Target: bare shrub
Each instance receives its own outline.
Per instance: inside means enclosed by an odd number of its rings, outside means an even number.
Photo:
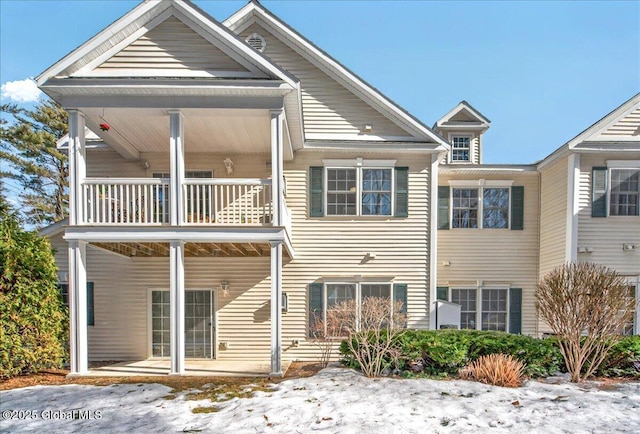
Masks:
[[[519,360],[510,355],[500,354],[490,354],[479,358],[460,371],[461,378],[503,387],[520,387],[524,374],[525,364]]]
[[[610,349],[617,341],[626,324],[632,319],[634,301],[628,297],[627,284],[622,276],[604,266],[592,263],[568,263],[553,270],[538,283],[535,293],[539,315],[543,318],[557,337],[572,382],[578,382],[590,376],[595,372],[606,357]]]
[[[359,366],[364,375],[368,377],[380,377],[390,360],[397,366],[401,352],[401,347],[397,338],[405,331],[406,315],[403,311],[403,303],[398,301],[392,303],[389,298],[369,297],[362,301],[356,327],[351,324],[346,345],[348,350]]]
[[[366,377],[379,377],[390,360],[396,363],[400,355],[400,346],[397,338],[403,333],[406,322],[406,315],[403,311],[404,303],[397,301],[392,303],[389,298],[373,297],[367,297],[358,305],[355,300],[346,300],[335,304],[326,309],[325,318],[314,317],[312,324],[312,332],[315,344],[321,348],[321,363],[324,367],[329,361],[338,341],[344,340],[348,352],[353,358],[360,369]]]
[[[346,300],[330,307],[326,313],[326,321],[321,314],[314,313],[311,322],[311,334],[314,339],[314,344],[320,348],[320,363],[323,368],[327,366],[338,343],[349,335],[349,331],[355,328],[355,321],[356,307],[355,300]]]

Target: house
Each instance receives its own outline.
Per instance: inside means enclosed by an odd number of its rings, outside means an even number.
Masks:
[[[530,165],[503,165],[481,164],[482,136],[489,126],[489,120],[464,100],[434,125],[434,129],[451,143],[451,152],[438,170],[437,299],[460,305],[459,325],[464,328],[498,330],[536,335],[551,331],[536,315],[534,294],[536,282],[554,268],[569,261],[586,261],[607,265],[628,279],[630,297],[640,298],[640,95],[639,93],[541,161]],[[627,326],[626,333],[640,333],[637,310],[632,323]]]
[[[317,359],[319,352],[309,328],[336,302],[382,296],[405,303],[410,328],[439,328],[437,298],[460,309],[455,320],[463,327],[501,330],[536,335],[542,330],[534,310],[533,289],[542,272],[573,257],[562,254],[597,256],[611,248],[610,263],[637,284],[640,268],[638,207],[626,206],[626,216],[619,216],[621,167],[637,178],[640,144],[637,136],[639,101],[637,96],[588,134],[584,133],[541,162],[530,165],[482,165],[483,136],[491,122],[464,100],[430,129],[328,55],[254,0],[220,23],[189,1],[147,0],[38,76],[38,86],[69,112],[69,137],[58,145],[68,149],[70,170],[70,219],[43,230],[55,247],[61,283],[71,303],[71,373],[86,374],[91,360],[169,360],[169,374],[182,375],[202,360],[233,361],[266,360],[271,375],[282,375],[284,361]],[[610,217],[593,217],[579,206],[590,207],[589,178],[594,163],[598,166],[598,204],[618,204]],[[619,233],[616,239],[601,232],[614,221]],[[585,176],[578,176],[579,158],[584,151]],[[627,188],[625,201],[634,196]]]
[[[189,1],[145,1],[37,77],[40,88],[69,111],[70,213],[68,222],[46,230],[57,250],[61,280],[69,292],[71,319],[71,373],[87,373],[89,360],[137,360],[170,358],[170,374],[184,374],[192,359],[269,360],[272,375],[282,374],[282,359],[316,359],[318,350],[309,336],[310,321],[337,301],[381,294],[406,303],[409,327],[429,328],[429,290],[435,286],[435,266],[429,253],[435,249],[430,212],[438,198],[431,176],[450,144],[254,1],[221,24]],[[85,141],[86,127],[100,137],[101,143]]]

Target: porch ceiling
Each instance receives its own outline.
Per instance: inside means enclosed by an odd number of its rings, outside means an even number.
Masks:
[[[270,153],[270,114],[268,110],[260,109],[191,109],[182,109],[184,116],[185,153],[203,152],[230,153]],[[169,152],[169,117],[166,109],[154,108],[104,108],[97,107],[80,109],[86,115],[87,125],[93,130],[111,147],[119,152],[123,149],[134,149],[140,153],[154,152],[163,153]],[[98,125],[106,122],[110,127],[109,131],[101,131]]]
[[[185,243],[185,257],[249,257],[270,256],[270,247],[269,243],[232,243],[227,242],[223,243]],[[90,243],[90,244],[101,249],[107,250],[128,257],[169,257],[169,243],[143,242],[110,243],[94,242]],[[287,249],[283,249],[283,255],[288,257]]]

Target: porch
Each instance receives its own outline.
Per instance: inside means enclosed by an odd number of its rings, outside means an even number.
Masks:
[[[239,377],[269,377],[271,372],[271,360],[232,361],[226,360],[186,360],[185,375],[190,376]],[[90,377],[123,376],[166,376],[170,374],[171,366],[170,360],[160,360],[148,359],[145,360],[121,362],[94,368],[90,368],[88,372],[81,375]],[[287,360],[282,360],[282,376],[285,375],[292,362]]]

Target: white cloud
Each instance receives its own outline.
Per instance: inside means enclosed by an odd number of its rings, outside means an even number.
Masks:
[[[37,101],[41,93],[34,80],[28,78],[23,80],[13,81],[2,84],[1,89],[1,95],[2,99],[8,99],[17,102],[25,103],[28,102],[33,102]]]

